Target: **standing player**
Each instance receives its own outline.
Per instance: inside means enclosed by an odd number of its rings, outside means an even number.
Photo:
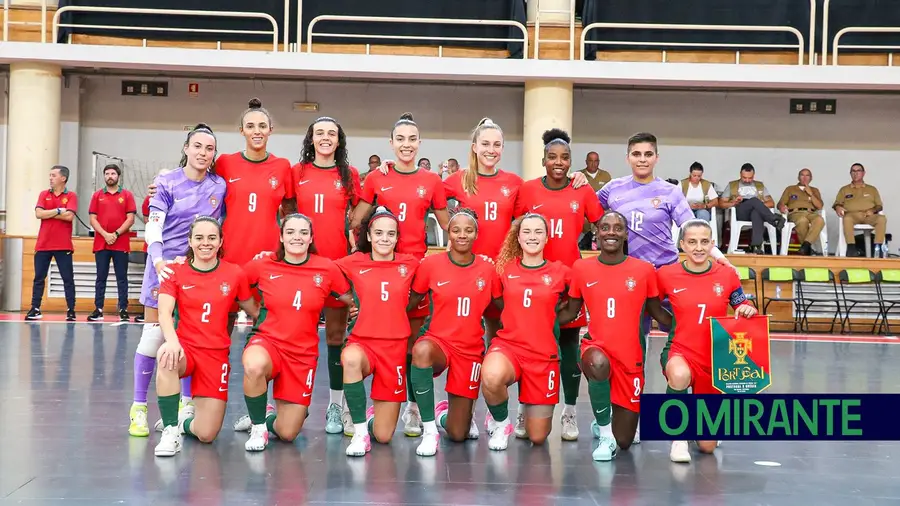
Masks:
[[[322,117],[313,122],[309,127],[303,142],[300,162],[292,168],[294,191],[296,195],[296,209],[311,219],[317,231],[316,247],[320,255],[331,260],[337,260],[350,254],[348,218],[354,207],[358,204],[361,191],[358,170],[349,164],[346,136],[340,124],[334,118]],[[340,357],[347,330],[348,308],[344,303],[329,297],[325,302],[325,338],[327,346],[328,375],[330,387],[330,402],[326,412],[326,432],[334,434],[345,432],[351,435],[353,426],[347,410],[343,408],[343,374]]]
[[[405,357],[410,329],[406,311],[410,296],[410,285],[420,261],[414,256],[395,252],[402,235],[399,218],[381,205],[362,226],[359,242],[359,252],[335,262],[351,284],[355,299],[359,301],[359,313],[341,357],[344,370],[344,392],[354,425],[354,433],[346,451],[347,456],[363,456],[371,450],[370,432],[381,443],[389,443],[396,428],[401,403],[407,399],[407,378]],[[371,397],[374,405],[372,410],[366,410],[366,395],[363,380],[373,374]]]
[[[757,313],[756,308],[749,303],[743,291],[738,275],[730,268],[710,261],[710,251],[713,247],[713,232],[708,222],[694,219],[682,224],[680,246],[687,255],[686,261],[661,267],[658,272],[660,296],[668,296],[674,314],[672,328],[661,356],[661,364],[668,383],[667,393],[686,393],[689,386],[694,394],[715,394],[719,392],[712,386],[711,369],[711,332],[708,318],[726,316],[730,305],[735,311],[736,316],[751,317]],[[691,459],[687,441],[674,441],[671,446],[670,458],[673,462],[688,463]],[[711,453],[717,446],[717,441],[698,441],[700,452]]]
[[[654,169],[659,159],[657,138],[651,133],[637,133],[628,139],[626,159],[632,170],[632,175],[614,179],[596,193],[604,209],[617,211],[626,217],[629,231],[627,246],[628,255],[651,263],[657,268],[674,263],[679,258],[672,234],[672,222],[679,226],[694,218],[691,208],[680,188],[654,175]],[[712,256],[721,264],[732,266],[723,254],[713,245]],[[650,330],[650,318],[645,316],[642,330],[646,336]],[[639,430],[635,442],[640,443]],[[665,300],[662,307],[669,307]]]
[[[549,221],[549,238],[544,256],[551,261],[558,261],[569,267],[582,257],[577,243],[586,218],[590,223],[596,223],[604,213],[597,198],[588,185],[576,189],[567,174],[571,166],[570,136],[560,129],[550,129],[542,135],[545,146],[543,161],[547,176],[525,182],[520,189],[516,203],[516,216],[531,212],[539,213]],[[581,379],[581,373],[578,363],[580,330],[587,322],[583,311],[573,322],[561,326],[559,339],[560,371],[565,404],[561,419],[561,435],[563,440],[572,441],[577,440],[579,432],[576,420],[576,405]],[[516,437],[525,437],[522,413],[518,413],[516,425]]]
[[[393,165],[393,169],[386,175],[379,171],[369,175],[363,190],[360,203],[354,213],[350,228],[355,228],[371,211],[374,205],[385,206],[396,211],[400,229],[400,241],[397,246],[397,252],[414,256],[418,260],[422,260],[427,252],[426,235],[426,219],[429,209],[433,212],[441,228],[446,231],[449,220],[446,197],[440,176],[427,170],[421,170],[415,165],[420,143],[419,130],[410,113],[404,113],[393,127],[390,141],[397,159]],[[412,360],[411,351],[425,318],[429,312],[429,302],[424,300],[408,315],[411,332],[408,340],[407,371],[409,371]],[[416,402],[409,402],[403,415],[405,426],[404,431],[407,436],[416,437],[421,436],[423,429],[421,416]],[[410,390],[409,396],[412,400],[414,396]]]
[[[574,265],[567,309],[559,314],[560,323],[576,318],[584,305],[590,317],[588,332],[581,342],[581,364],[588,381],[590,398],[595,420],[592,425],[592,432],[599,434],[600,443],[593,453],[594,460],[609,461],[614,457],[618,448],[627,450],[632,443],[637,428],[641,394],[644,386],[645,335],[641,331],[641,322],[645,311],[667,325],[671,325],[671,315],[663,311],[660,305],[656,271],[651,264],[625,255],[624,249],[627,232],[626,219],[620,214],[612,210],[599,221],[597,237],[600,252],[597,257],[578,260]],[[614,424],[610,426],[611,413]]]
[[[551,430],[553,409],[559,400],[560,363],[556,331],[557,308],[567,293],[571,272],[563,263],[545,260],[544,250],[548,242],[549,223],[543,216],[529,213],[513,223],[497,261],[497,267],[502,287],[502,328],[494,339],[484,359],[481,373],[483,394],[490,413],[487,423],[487,429],[490,435],[489,446],[490,450],[505,450],[514,427],[508,416],[508,387],[518,382],[520,407],[519,414],[524,417],[525,434],[535,444],[543,444]]]
[[[155,449],[155,456],[173,456],[181,450],[183,434],[193,436],[202,442],[211,443],[220,431],[226,409],[229,371],[229,354],[231,339],[227,327],[229,307],[236,300],[249,315],[256,316],[256,304],[252,299],[245,275],[238,266],[219,260],[223,256],[221,228],[217,218],[199,215],[188,227],[189,246],[185,263],[171,266],[171,275],[161,284],[158,300],[159,325],[165,340],[158,351],[157,395],[163,426],[161,439]],[[179,378],[190,377],[196,410],[191,406],[179,411]],[[178,315],[177,330],[174,314],[177,310]]]
[[[133,436],[146,437],[150,434],[147,419],[147,395],[158,351],[164,340],[157,318],[157,302],[160,278],[164,278],[172,272],[166,262],[184,254],[189,230],[196,216],[202,215],[220,219],[225,191],[225,181],[215,173],[216,138],[209,126],[199,123],[188,134],[183,147],[180,168],[156,177],[157,194],[151,199],[149,217],[145,230],[145,239],[148,245],[148,259],[142,285],[140,301],[145,307],[145,322],[134,360],[134,401],[131,407],[129,433]],[[186,377],[181,386],[182,403],[185,407],[191,403],[190,380]]]
[[[262,451],[267,447],[270,431],[283,441],[293,441],[301,430],[308,413],[318,359],[318,318],[328,298],[338,297],[347,306],[353,305],[350,289],[344,276],[330,260],[317,254],[311,219],[301,214],[290,214],[282,221],[280,245],[274,257],[266,257],[249,263],[245,268],[250,286],[256,288],[261,295],[260,317],[251,331],[243,355],[245,399],[252,424],[249,438],[245,445],[246,451]],[[274,409],[267,409],[267,384],[273,381],[273,395],[277,405],[277,418]]]
[[[473,419],[473,410],[478,393],[484,348],[484,331],[479,317],[500,293],[499,279],[492,263],[474,254],[473,247],[480,233],[476,212],[458,207],[451,218],[448,230],[450,249],[446,254],[437,254],[426,257],[419,267],[413,283],[409,306],[413,308],[421,300],[430,295],[432,313],[422,330],[424,334],[413,347],[413,361],[410,375],[416,402],[421,409],[424,429],[423,441],[416,450],[419,456],[434,456],[440,440],[435,419],[443,426],[451,440],[459,442],[478,437],[478,431]],[[446,389],[450,401],[443,401],[434,409],[434,377],[440,374],[447,369]]]

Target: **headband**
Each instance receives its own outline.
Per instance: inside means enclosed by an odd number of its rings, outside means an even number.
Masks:
[[[475,215],[471,210],[463,208],[458,208],[450,218],[449,221],[451,224],[455,218],[462,215],[469,217],[473,222],[477,233],[478,229],[478,221]]]
[[[397,217],[384,206],[379,206],[370,218],[369,223],[370,226],[376,219],[383,218],[389,218],[396,222],[399,228],[399,221]]]

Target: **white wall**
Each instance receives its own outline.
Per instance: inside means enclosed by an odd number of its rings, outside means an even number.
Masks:
[[[507,141],[503,167],[521,173],[521,151],[523,92],[522,87],[413,84],[375,84],[350,82],[308,83],[245,80],[170,79],[169,98],[121,97],[119,77],[85,77],[80,94],[78,156],[81,173],[90,172],[92,150],[126,158],[149,173],[178,161],[185,126],[207,121],[219,134],[220,152],[235,152],[244,146],[235,126],[248,98],[258,96],[274,116],[276,129],[269,146],[274,153],[296,161],[307,124],[322,114],[338,118],[348,133],[352,163],[364,170],[369,155],[391,156],[387,141],[391,125],[403,111],[412,111],[421,127],[424,141],[419,155],[429,157],[434,164],[451,156],[466,162],[470,131],[482,116],[490,116],[504,128]],[[815,182],[830,205],[838,188],[848,181],[849,165],[857,160],[867,166],[869,182],[879,186],[885,199],[890,231],[900,218],[900,205],[890,201],[889,171],[898,152],[892,132],[897,131],[900,101],[888,96],[838,96],[838,115],[789,115],[788,99],[804,95],[709,92],[670,92],[575,90],[574,155],[579,169],[588,150],[599,151],[602,165],[616,176],[629,173],[624,161],[625,141],[634,131],[651,131],[660,138],[661,160],[656,173],[662,177],[684,178],[691,163],[696,160],[705,165],[707,177],[723,186],[737,176],[740,165],[748,161],[756,165],[758,176],[777,198],[785,186],[795,182],[798,169],[811,167]],[[293,112],[291,104],[298,101],[319,102],[318,113]],[[90,177],[79,177],[78,188],[82,196],[91,194]],[[188,96],[188,82],[200,83],[200,95],[195,98]],[[836,216],[830,215],[831,244],[836,245]],[[69,145],[74,134],[64,128],[62,144]],[[66,102],[78,95],[64,94],[64,110],[69,110]]]

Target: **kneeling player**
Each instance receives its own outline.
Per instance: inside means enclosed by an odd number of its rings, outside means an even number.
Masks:
[[[600,441],[593,455],[594,460],[609,461],[615,456],[618,448],[627,450],[633,442],[639,420],[640,398],[644,382],[644,353],[646,337],[640,329],[644,310],[665,325],[671,325],[671,315],[662,310],[658,296],[656,272],[650,263],[625,255],[624,247],[628,231],[625,216],[613,211],[604,215],[599,222],[597,239],[600,253],[597,257],[578,260],[574,265],[568,306],[559,316],[561,324],[577,317],[584,304],[590,317],[588,332],[581,341],[582,370],[588,380],[590,398],[595,417],[591,430]]]
[[[423,329],[424,333],[413,347],[411,378],[415,399],[420,409],[424,427],[423,440],[416,452],[421,456],[432,456],[436,454],[440,437],[437,430],[437,422],[442,425],[450,439],[458,442],[477,437],[478,431],[472,419],[474,405],[480,384],[480,374],[484,352],[484,330],[479,317],[500,293],[499,278],[492,263],[473,253],[472,248],[477,237],[478,225],[476,213],[468,209],[459,209],[452,215],[448,226],[450,251],[445,254],[437,254],[426,257],[418,269],[413,285],[408,309],[412,309],[430,293],[432,312]],[[443,401],[434,409],[434,378],[445,370],[448,370],[446,389],[450,401]]]
[[[727,316],[729,304],[735,311],[736,316],[751,317],[757,313],[756,307],[749,303],[742,289],[740,280],[733,269],[710,260],[710,252],[713,247],[712,230],[709,224],[702,220],[691,220],[682,225],[680,247],[688,257],[682,262],[661,267],[658,272],[660,296],[668,296],[672,306],[674,326],[661,356],[661,364],[668,383],[667,393],[685,393],[689,386],[694,394],[719,394],[712,384],[711,369],[711,332],[708,318]],[[691,458],[687,441],[674,441],[671,446],[670,459],[674,462],[690,462]],[[699,450],[704,453],[712,453],[717,445],[717,441],[698,441]]]
[[[171,266],[173,273],[161,284],[158,302],[159,322],[165,341],[158,351],[157,384],[158,403],[163,427],[161,439],[155,450],[156,456],[173,456],[181,450],[183,434],[191,435],[203,442],[213,442],[221,428],[226,407],[228,389],[230,336],[228,329],[228,313],[234,300],[238,300],[241,308],[251,316],[257,316],[256,304],[252,299],[246,277],[241,269],[235,265],[220,260],[222,255],[221,226],[213,217],[199,216],[191,224],[189,235],[189,248],[185,263]],[[196,412],[189,405],[179,415],[180,378],[190,376]],[[174,317],[174,311],[178,312],[177,333]]]
[[[319,346],[318,319],[327,299],[337,297],[348,306],[354,305],[347,281],[332,261],[316,254],[311,220],[304,215],[290,214],[282,221],[280,244],[275,256],[255,260],[246,266],[249,284],[258,289],[262,299],[261,316],[250,333],[243,355],[245,397],[251,422],[250,436],[245,445],[246,451],[262,451],[267,447],[270,431],[284,441],[293,441],[299,433],[307,416],[315,377]],[[273,380],[273,396],[279,409],[277,418],[273,408],[267,409],[267,384]]]

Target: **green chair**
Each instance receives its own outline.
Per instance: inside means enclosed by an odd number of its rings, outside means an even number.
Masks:
[[[876,274],[875,279],[879,299],[882,304],[882,310],[881,312],[882,320],[878,327],[878,333],[883,334],[892,335],[889,322],[888,315],[896,306],[900,305],[900,269],[884,269]]]
[[[833,310],[831,325],[827,333],[832,333],[841,314],[841,306],[834,274],[829,268],[806,268],[799,271],[799,289],[801,301],[801,310],[800,330],[806,332],[811,332],[809,325],[809,317],[810,309],[814,306],[825,306],[829,311]]]
[[[753,280],[753,293],[745,293],[746,298],[759,310],[756,277],[756,273],[754,269],[747,267],[737,267],[739,277],[742,282],[749,280]]]
[[[880,294],[877,287],[875,274],[871,270],[855,268],[842,270],[839,274],[841,296],[843,301],[844,315],[841,321],[841,333],[852,333],[851,311],[858,307],[863,308],[872,307],[877,308],[873,324],[869,332],[874,333],[884,310]],[[870,315],[870,311],[865,311],[864,315]],[[866,287],[872,288],[867,292]]]
[[[794,269],[783,267],[764,268],[761,278],[762,314],[768,314],[769,305],[773,302],[788,302],[792,304],[793,320],[787,321],[781,321],[771,320],[771,323],[793,323],[793,331],[797,331],[800,324],[800,299],[798,290],[794,290],[795,296],[793,297],[781,296],[780,292],[784,289],[784,284],[789,284],[793,291],[794,284],[798,279],[798,273]],[[766,289],[767,284],[776,286],[776,297],[768,297]]]

